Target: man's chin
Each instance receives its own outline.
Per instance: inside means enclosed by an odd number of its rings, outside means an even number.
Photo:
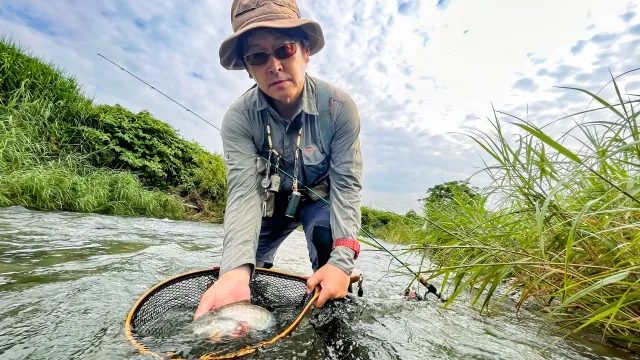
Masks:
[[[285,104],[289,104],[291,101],[293,97],[293,93],[289,91],[283,91],[281,92],[272,92],[272,94],[268,94],[272,97],[271,98],[280,103]]]

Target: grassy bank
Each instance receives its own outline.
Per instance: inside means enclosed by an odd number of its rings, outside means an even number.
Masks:
[[[97,105],[84,95],[75,79],[54,66],[24,52],[12,43],[3,39],[0,43],[0,206],[18,205],[41,210],[61,210],[156,217],[163,218],[221,221],[226,193],[226,184],[224,163],[219,155],[209,153],[197,144],[182,139],[174,129],[145,111],[135,114],[119,106]]]
[[[577,115],[562,121],[574,121],[575,126],[563,136],[553,137],[532,123],[496,112],[491,133],[475,132],[469,134],[490,162],[496,164],[483,169],[493,182],[477,195],[455,189],[442,201],[425,202],[422,230],[412,230],[403,241],[413,243],[413,251],[427,256],[435,264],[422,274],[431,278],[441,276],[451,284],[449,304],[465,291],[475,293],[475,303],[481,312],[488,310],[493,302],[502,300],[509,292],[519,294],[516,311],[526,302],[545,313],[549,321],[560,325],[568,334],[584,331],[594,332],[603,338],[619,345],[637,348],[640,332],[640,136],[638,125],[637,100],[623,100],[614,81],[610,86],[618,92],[617,107],[585,91],[602,110],[590,114],[591,121],[584,121]],[[503,133],[506,126],[522,131],[515,141]],[[574,137],[583,141],[570,149],[562,141]],[[487,210],[485,202],[489,195],[498,205]],[[496,291],[500,285],[509,287],[508,291]]]
[[[595,102],[605,109],[589,114],[597,120],[577,123],[567,135],[553,138],[534,124],[496,112],[491,133],[476,132],[469,134],[493,165],[483,171],[492,179],[491,185],[478,191],[454,182],[430,189],[424,201],[424,213],[400,215],[363,207],[362,228],[378,238],[410,245],[414,251],[430,259],[434,267],[422,271],[429,278],[442,277],[454,286],[447,290],[450,304],[465,290],[476,294],[475,303],[483,312],[509,292],[519,294],[516,310],[526,302],[535,304],[554,322],[571,331],[592,330],[621,345],[633,345],[640,336],[640,135],[636,103],[619,96],[616,101],[624,105],[613,106],[594,96]],[[147,112],[133,113],[119,106],[96,105],[85,96],[76,81],[55,67],[25,53],[7,41],[0,41],[0,206],[18,205],[41,210],[62,210],[181,219],[221,221],[226,192],[225,168],[221,157],[181,138],[175,130]],[[571,149],[561,142],[575,135],[584,141]],[[504,126],[520,130],[520,136],[514,138],[503,133]],[[487,198],[496,199],[497,205],[487,209]],[[506,285],[510,290],[498,292],[498,287]]]
[[[421,217],[412,210],[403,216],[395,213],[391,211],[374,209],[369,207],[363,206],[361,216],[362,229],[361,236],[367,239],[367,233],[377,238],[383,239],[388,242],[404,244],[414,243],[420,241],[424,233],[419,231],[422,226]]]

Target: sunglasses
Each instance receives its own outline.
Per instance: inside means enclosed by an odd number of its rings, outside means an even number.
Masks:
[[[269,60],[272,53],[277,59],[282,60],[289,58],[294,55],[297,51],[297,42],[284,44],[278,47],[269,52],[264,51],[252,53],[244,56],[245,61],[250,65],[254,66],[258,66],[266,64]]]

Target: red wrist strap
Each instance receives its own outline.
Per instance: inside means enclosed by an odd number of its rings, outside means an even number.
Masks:
[[[357,240],[345,238],[341,238],[341,239],[336,240],[333,245],[333,250],[337,246],[345,246],[351,249],[355,252],[354,261],[358,258],[360,250],[360,244]]]

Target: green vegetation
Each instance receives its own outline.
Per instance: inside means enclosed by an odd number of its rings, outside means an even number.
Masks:
[[[413,243],[411,250],[427,257],[432,266],[421,273],[429,279],[443,277],[443,290],[450,285],[447,306],[464,292],[471,292],[480,311],[487,311],[491,303],[505,299],[510,294],[517,294],[516,312],[526,303],[546,313],[547,319],[567,330],[567,335],[582,331],[597,332],[603,339],[622,345],[636,348],[640,333],[640,137],[638,125],[637,99],[624,101],[615,80],[610,83],[618,96],[615,106],[587,91],[575,89],[569,91],[582,91],[602,106],[599,112],[589,112],[595,121],[575,120],[585,112],[569,117],[577,124],[559,139],[580,139],[570,146],[553,139],[533,123],[502,113],[514,129],[522,130],[513,142],[504,132],[505,121],[495,114],[492,134],[476,131],[467,135],[479,145],[495,164],[484,168],[492,183],[482,190],[473,189],[460,182],[448,183],[431,188],[424,200],[423,228],[412,231],[403,242]],[[486,210],[487,198],[494,198],[495,206]]]
[[[469,186],[467,182],[453,181],[437,185],[429,189],[425,198],[418,200],[424,203],[424,215],[419,215],[413,210],[408,211],[404,216],[390,211],[379,210],[363,206],[361,219],[363,231],[360,236],[366,237],[367,233],[391,243],[408,244],[420,244],[425,242],[427,238],[425,219],[433,216],[432,212],[439,212],[446,208],[448,211],[461,210],[453,204],[460,196],[464,196],[466,201],[472,201],[476,203],[475,207],[484,210],[484,205],[486,198],[478,193],[478,189]]]
[[[415,211],[409,211],[404,216],[388,211],[377,210],[369,207],[363,206],[361,209],[361,225],[362,229],[361,236],[366,237],[367,233],[377,238],[383,239],[388,242],[407,244],[421,240],[425,233],[418,231],[421,229],[423,220]]]
[[[182,139],[175,130],[145,111],[135,114],[119,106],[97,105],[83,95],[76,81],[53,66],[26,54],[10,42],[0,40],[0,206],[19,205],[40,210],[62,210],[159,217],[221,221],[226,194],[225,166],[221,157],[208,152],[195,143]]]
[[[466,290],[474,293],[481,312],[514,291],[519,295],[516,310],[526,302],[536,304],[553,321],[573,332],[584,330],[598,331],[605,339],[631,346],[640,338],[640,139],[636,101],[624,100],[613,80],[619,104],[613,105],[583,90],[607,112],[594,121],[577,123],[569,132],[555,141],[535,124],[509,116],[512,127],[520,131],[514,143],[503,131],[504,123],[494,112],[493,133],[473,132],[469,135],[495,163],[484,170],[493,182],[484,189],[473,188],[466,182],[450,182],[430,188],[423,200],[423,215],[410,212],[404,215],[362,207],[363,230],[388,241],[410,244],[412,250],[431,260],[431,268],[421,270],[428,278],[443,277],[443,290],[451,283],[448,305]],[[96,105],[82,94],[76,81],[56,68],[28,55],[7,41],[0,41],[0,206],[22,205],[27,208],[220,221],[226,193],[225,166],[219,155],[209,153],[196,144],[182,139],[174,129],[145,112],[134,114],[119,106]],[[579,150],[564,144],[559,139],[579,139]],[[488,210],[487,199],[492,198],[497,205]]]

